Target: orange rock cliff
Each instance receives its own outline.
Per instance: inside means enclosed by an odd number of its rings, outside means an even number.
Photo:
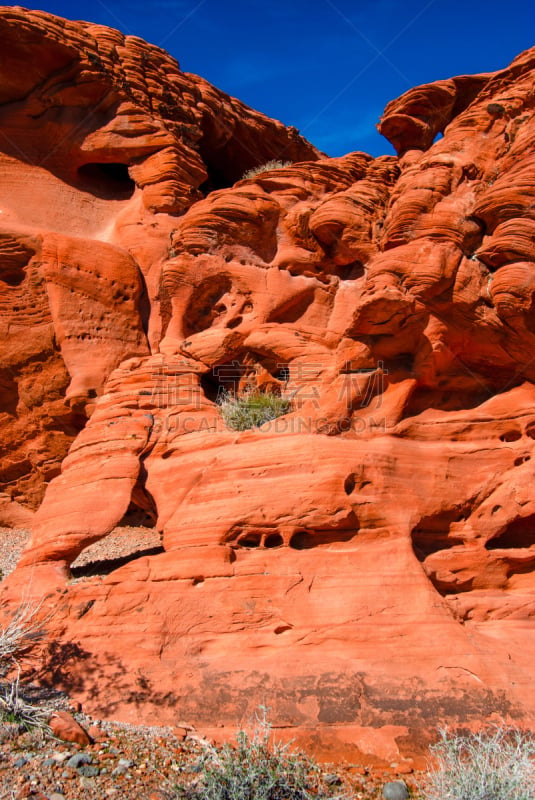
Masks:
[[[5,6],[0,11],[0,91],[1,515],[13,525],[32,516],[32,536],[16,569],[2,585],[5,606],[35,597],[52,610],[50,674],[96,714],[157,724],[185,721],[205,730],[238,726],[262,703],[270,707],[270,721],[322,756],[393,762],[421,752],[439,723],[476,725],[486,718],[529,724],[535,710],[532,668],[535,651],[535,501],[532,488],[535,447],[535,136],[533,84],[535,50],[526,51],[501,72],[453,78],[415,88],[387,106],[380,127],[399,155],[373,158],[361,152],[327,159],[292,129],[269,119],[180,68],[166,52],[114,30]],[[142,555],[105,574],[70,583],[69,566],[83,549],[107,535],[134,507],[143,511],[163,537],[160,553]],[[291,398],[289,414],[242,433],[226,427],[216,401],[220,392],[254,385]],[[244,171],[272,159],[293,163],[241,180]]]

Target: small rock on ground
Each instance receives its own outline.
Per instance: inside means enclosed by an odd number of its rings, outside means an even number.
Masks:
[[[407,786],[403,780],[397,780],[386,783],[383,787],[383,796],[385,800],[408,800],[409,796],[409,792]]]

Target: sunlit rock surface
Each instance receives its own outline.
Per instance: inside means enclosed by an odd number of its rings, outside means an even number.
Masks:
[[[115,31],[34,12],[1,9],[2,59],[0,252],[2,320],[2,482],[7,497],[31,506],[49,484],[20,564],[4,585],[4,601],[45,596],[53,609],[50,672],[91,710],[125,720],[164,724],[184,720],[204,730],[237,726],[261,703],[270,707],[270,720],[324,756],[389,762],[420,753],[439,723],[476,725],[487,719],[529,723],[535,709],[532,668],[535,651],[535,500],[533,494],[535,435],[535,133],[532,86],[535,51],[525,52],[502,72],[455,78],[416,88],[388,105],[380,127],[399,154],[375,159],[358,152],[334,160],[323,157],[296,134],[179,69],[165,52]],[[144,511],[161,535],[161,550],[71,584],[69,565],[86,546],[106,536],[134,507]],[[280,393],[293,403],[290,413],[260,428],[239,432],[226,428],[216,402],[220,393],[252,386]],[[240,181],[245,169],[273,158],[297,163]]]

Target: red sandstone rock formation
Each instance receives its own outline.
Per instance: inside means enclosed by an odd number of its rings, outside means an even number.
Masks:
[[[42,53],[29,89],[17,87],[6,124],[56,137],[56,120],[69,120],[67,152],[40,167],[13,164],[12,177],[39,174],[54,203],[45,205],[37,193],[14,211],[8,234],[17,267],[11,289],[25,298],[26,332],[41,324],[49,339],[14,335],[22,364],[44,363],[56,394],[35,402],[44,409],[34,425],[55,417],[66,393],[72,410],[62,418],[81,429],[35,516],[32,539],[4,589],[4,600],[47,595],[54,608],[51,671],[93,710],[132,720],[233,727],[265,702],[275,725],[290,727],[303,743],[326,755],[391,761],[418,751],[439,722],[477,724],[484,718],[530,722],[535,706],[531,675],[535,646],[535,503],[532,490],[535,429],[534,214],[535,165],[532,81],[535,51],[528,51],[499,73],[451,79],[413,90],[387,107],[381,127],[400,155],[375,159],[362,153],[317,161],[315,151],[280,127],[227,98],[223,114],[212,113],[223,97],[198,79],[183,76],[163,53],[112,31],[58,21],[45,15],[3,12],[10,30],[16,25]],[[162,534],[162,549],[95,578],[68,584],[69,565],[82,549],[111,531],[133,503],[151,515]],[[240,433],[226,428],[215,400],[222,389],[242,389],[251,384],[283,393],[292,400],[292,411],[272,424]],[[259,161],[292,145],[291,159],[309,159],[220,189],[240,176],[228,170],[243,157],[243,145]],[[108,106],[100,119],[100,84],[126,74],[133,98]],[[53,100],[36,105],[50,71],[64,70],[59,85],[69,112],[58,114]],[[106,197],[92,163],[124,165],[104,172],[125,194]],[[147,65],[172,71],[166,94]],[[90,131],[80,132],[80,105],[92,109]],[[215,191],[198,195],[208,172]],[[12,398],[13,427],[24,417]],[[33,452],[33,429],[20,439]],[[93,411],[85,428],[79,408]],[[236,138],[220,144],[232,125]],[[271,145],[256,143],[259,129]]]
[[[1,393],[0,490],[35,507],[41,499],[44,487],[60,470],[61,463],[112,370],[128,356],[148,355],[160,339],[158,300],[161,267],[169,255],[169,238],[179,214],[214,188],[231,185],[247,169],[274,158],[293,160],[317,157],[317,151],[293,130],[254,111],[195,76],[184,74],[169,54],[136,38],[96,25],[69,22],[48,14],[5,7],[0,10],[2,57],[0,64],[0,333],[0,387]]]

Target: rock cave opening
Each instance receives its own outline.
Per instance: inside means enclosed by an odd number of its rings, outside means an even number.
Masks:
[[[270,158],[261,158],[253,159],[246,144],[241,144],[236,136],[229,140],[222,146],[216,147],[211,137],[205,134],[200,143],[200,154],[204,162],[208,177],[206,181],[198,188],[206,195],[213,191],[231,187],[238,181],[242,179],[245,172],[249,169],[260,166]]]
[[[414,552],[420,562],[424,562],[427,557],[439,551],[448,549],[464,543],[462,537],[451,534],[450,530],[453,523],[458,522],[466,518],[467,512],[463,509],[454,508],[432,515],[423,517],[418,524],[412,531],[411,535]]]
[[[26,271],[23,265],[17,264],[11,264],[7,263],[7,265],[3,259],[2,266],[2,273],[0,278],[0,282],[5,284],[9,287],[17,287],[21,285],[26,276]]]
[[[336,275],[343,280],[354,281],[362,278],[365,274],[365,268],[363,263],[359,260],[356,260],[347,264],[341,265],[334,271]]]
[[[128,165],[120,163],[95,163],[83,164],[78,170],[78,177],[82,189],[102,199],[109,200],[122,200],[129,199],[134,193],[136,185],[130,176]]]
[[[149,528],[154,528],[156,520],[154,514],[132,502],[122,518],[117,524],[121,526],[128,526],[134,528],[138,527]]]
[[[485,543],[486,550],[520,548],[528,548],[535,545],[535,514],[523,518],[519,518],[508,525],[504,531]]]
[[[27,268],[31,260],[35,255],[35,249],[21,237],[10,233],[0,233],[0,256],[1,260],[0,281],[0,289],[4,283],[6,287],[15,289],[20,286],[25,280],[28,273]]]
[[[17,406],[19,402],[19,389],[17,381],[15,380],[14,369],[7,367],[2,367],[0,370],[0,413],[4,412],[15,418],[17,411]]]
[[[419,387],[409,398],[404,409],[404,417],[415,417],[430,409],[443,412],[450,412],[465,411],[476,408],[488,400],[492,393],[481,386],[473,391],[454,391],[447,389]]]
[[[71,565],[71,574],[74,580],[108,575],[129,563],[144,557],[158,555],[164,552],[161,530],[156,527],[157,519],[157,512],[154,500],[144,485],[144,468],[141,464],[140,478],[133,490],[129,506],[122,518],[118,520],[114,529],[106,536],[83,549]]]
[[[283,536],[277,530],[269,529],[265,530],[261,528],[256,530],[248,529],[244,530],[238,525],[229,539],[229,544],[247,549],[272,549],[281,547],[285,544]]]
[[[143,557],[158,555],[164,552],[164,548],[160,545],[146,548],[113,558],[109,558],[87,561],[76,566],[74,565],[70,568],[71,575],[74,580],[94,577],[105,576],[133,561]]]
[[[272,355],[264,355],[248,351],[236,354],[231,360],[215,365],[201,377],[200,382],[205,396],[214,403],[226,393],[237,394],[248,388],[268,389],[272,394],[280,394],[290,377],[290,369],[288,364]]]

